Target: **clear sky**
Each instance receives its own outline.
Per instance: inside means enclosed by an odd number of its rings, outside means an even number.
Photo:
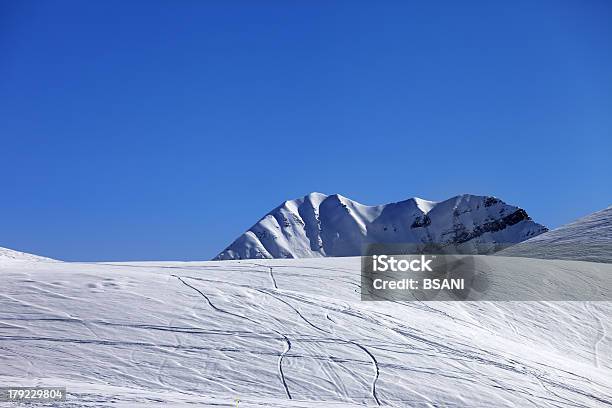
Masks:
[[[552,228],[612,204],[612,2],[602,1],[359,2],[355,1],[15,1],[0,1],[0,245],[66,260],[192,260],[212,257],[280,202],[314,191],[342,194],[365,204],[379,204],[413,197],[440,200],[462,193],[493,195],[524,208],[536,220]]]

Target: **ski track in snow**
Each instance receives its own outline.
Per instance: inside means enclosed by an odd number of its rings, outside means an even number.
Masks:
[[[283,369],[282,364],[283,359],[287,353],[291,350],[291,343],[289,339],[285,336],[283,336],[284,339],[286,344],[286,348],[283,351],[278,360],[278,370],[288,399],[292,399],[286,380]]]
[[[278,359],[278,368],[279,376],[283,385],[286,394],[289,400],[291,396],[285,377],[283,369],[282,364],[283,359],[287,353],[291,350],[291,343],[287,336],[278,332],[277,332],[283,339],[286,345],[286,347],[280,355]],[[260,324],[259,323],[247,317],[232,313],[217,307],[211,302],[209,297],[200,290],[193,286],[187,283],[180,277],[176,275],[172,275],[185,285],[194,290],[202,296],[207,302],[211,308],[218,312],[241,318],[252,322],[256,324]]]
[[[606,330],[604,325],[600,317],[595,310],[592,302],[587,302],[589,303],[585,303],[585,308],[588,309],[591,314],[601,329],[600,333],[601,333],[595,342],[594,347],[594,359],[596,367],[600,367],[599,354],[599,345],[607,336]]]
[[[269,272],[270,276],[273,286],[274,289],[278,289],[278,287],[276,281],[274,277],[273,271],[273,267],[269,267]]]
[[[119,263],[92,264],[31,261],[0,265],[3,286],[0,290],[0,384],[66,385],[70,396],[65,407],[96,406],[200,405],[235,406],[234,398],[240,398],[240,407],[410,406],[485,407],[495,406],[588,407],[612,405],[612,369],[602,353],[607,334],[603,318],[612,312],[612,302],[489,302],[359,301],[359,258],[215,262]],[[534,260],[532,266],[579,274],[581,263]],[[611,273],[612,266],[599,264],[598,268]]]
[[[375,369],[375,376],[372,382],[371,390],[372,396],[376,402],[379,407],[381,405],[376,392],[376,383],[379,377],[380,371],[377,360],[374,356],[367,348],[360,344],[356,342],[350,342],[358,347],[366,353],[372,361]]]
[[[365,352],[372,361],[375,371],[375,376],[372,382],[371,390],[373,398],[378,406],[381,405],[376,393],[376,382],[378,379],[380,370],[375,357],[366,347],[354,341],[347,341],[348,344],[353,344]],[[275,295],[271,295],[277,300],[286,305],[298,315],[302,320],[315,329],[328,335],[332,333],[319,327],[314,324],[309,320],[296,308],[288,302]],[[273,267],[269,267],[271,277],[274,283],[274,288],[278,290],[278,288],[272,274]],[[290,348],[291,344],[287,339],[288,347],[287,352]],[[326,318],[331,321],[328,314],[326,312]],[[328,336],[327,340],[333,341]],[[291,398],[288,391],[287,390],[287,395]],[[261,292],[266,293],[265,291],[261,290]],[[280,366],[280,360],[279,362],[279,368]]]

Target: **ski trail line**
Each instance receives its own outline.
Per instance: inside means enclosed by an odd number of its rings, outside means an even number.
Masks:
[[[366,353],[371,359],[375,369],[375,376],[372,382],[371,388],[371,392],[374,399],[377,405],[379,406],[381,405],[376,392],[376,384],[379,377],[380,372],[377,360],[371,352],[364,346],[356,342],[352,341],[349,343],[351,343],[358,347]]]
[[[279,375],[286,394],[288,399],[292,399],[291,395],[289,391],[282,366],[282,362],[286,354],[290,351],[291,347],[291,343],[287,336],[274,329],[271,329],[275,332],[285,341],[286,347],[280,355],[277,363]],[[258,322],[245,316],[242,316],[219,308],[214,305],[210,300],[208,296],[198,289],[184,281],[182,278],[176,275],[172,275],[185,285],[194,290],[202,296],[207,302],[210,307],[215,311],[237,317],[242,318],[258,325]]]
[[[359,348],[367,354],[374,365],[375,371],[375,375],[372,381],[371,389],[371,393],[377,405],[381,405],[376,392],[376,385],[380,372],[377,360],[375,358],[371,352],[364,346],[352,340],[344,340],[344,344],[352,344]],[[283,299],[264,290],[256,289],[259,292],[267,294],[275,299],[291,308],[302,320],[315,329],[329,336],[332,333],[319,327],[311,322],[296,308],[288,302]],[[326,318],[333,322],[327,313]],[[285,339],[288,343],[288,340],[285,336]],[[288,393],[289,399],[290,397]]]
[[[598,323],[601,328],[601,331],[598,331],[599,337],[596,341],[594,345],[594,358],[596,367],[600,368],[599,357],[599,344],[604,340],[606,336],[606,332],[605,327],[602,322],[600,317],[596,314],[592,303],[590,302],[586,304],[585,308],[589,310],[590,313]]]
[[[377,360],[371,352],[364,346],[354,341],[345,340],[346,343],[355,345],[367,354],[371,360],[374,366],[375,370],[375,376],[372,381],[371,390],[372,396],[379,407],[381,405],[376,392],[376,385],[380,372]],[[302,315],[300,311],[286,301],[272,294],[268,293],[271,296],[290,307],[294,311],[296,312],[298,316],[308,324],[317,330],[328,335],[332,333],[317,326],[312,323]],[[328,320],[332,321],[327,313],[326,317]],[[268,292],[262,291],[264,293]]]
[[[274,289],[278,289],[277,283],[273,274],[273,268],[271,267],[269,267],[269,275],[273,284]]]
[[[282,367],[282,363],[283,359],[287,353],[291,350],[291,343],[289,339],[284,335],[282,335],[286,344],[285,350],[283,351],[279,357],[278,362],[278,371],[288,399],[292,399],[285,377],[284,372]]]

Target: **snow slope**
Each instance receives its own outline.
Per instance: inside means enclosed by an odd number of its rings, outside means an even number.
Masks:
[[[532,221],[524,210],[507,204],[494,197],[467,195],[457,196],[442,202],[434,202],[416,198],[385,205],[367,206],[336,194],[328,196],[320,193],[312,193],[302,198],[288,201],[271,211],[217,256],[215,260],[269,258],[302,258],[332,256],[361,256],[364,243],[431,243],[483,248],[483,244],[490,244],[494,250],[496,244],[517,243],[547,231],[545,227]]]
[[[23,252],[13,250],[6,248],[0,247],[0,262],[5,261],[39,261],[43,262],[56,261],[52,259]]]
[[[612,263],[612,206],[603,210],[593,213],[574,222],[535,237],[501,251],[499,255],[510,256],[519,256],[537,258],[581,260]]]
[[[312,259],[205,262],[90,263],[36,262],[0,262],[0,385],[66,385],[70,397],[61,407],[206,406],[234,407],[239,397],[239,407],[342,407],[357,406],[464,407],[603,407],[612,405],[612,342],[610,338],[612,302],[360,302],[359,258],[323,258]],[[610,277],[612,264],[522,259],[488,257],[489,261],[505,268],[514,267],[518,276],[563,272],[573,277],[588,269]],[[592,272],[587,284],[595,288],[605,284]]]

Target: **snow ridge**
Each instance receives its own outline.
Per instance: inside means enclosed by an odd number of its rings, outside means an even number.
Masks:
[[[515,256],[535,258],[577,260],[612,263],[612,206],[603,210],[590,214],[571,223],[535,237],[500,252],[499,254],[505,256]]]
[[[296,258],[351,256],[359,256],[366,243],[428,243],[460,245],[464,247],[485,247],[495,249],[497,244],[518,243],[547,231],[546,227],[534,222],[523,209],[507,204],[495,197],[464,194],[439,202],[415,198],[385,205],[367,206],[337,194],[327,195],[315,192],[294,200],[286,201],[267,214],[213,259],[218,260],[241,259]]]
[[[0,261],[42,261],[46,262],[51,261],[55,261],[53,259],[27,253],[9,249],[7,248],[0,247]]]

